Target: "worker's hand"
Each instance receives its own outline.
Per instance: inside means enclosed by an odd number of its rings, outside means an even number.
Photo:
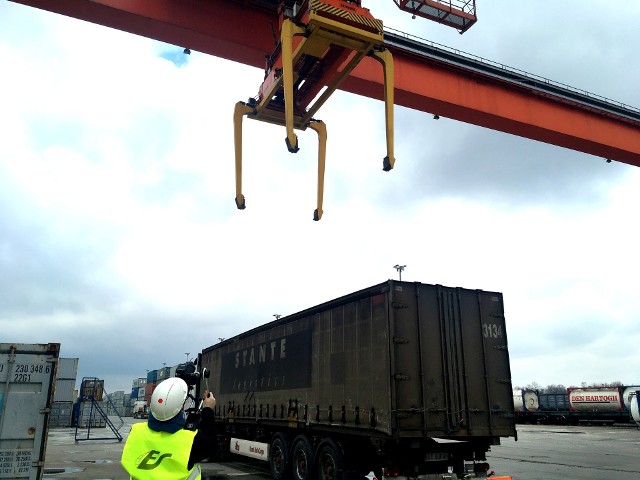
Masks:
[[[216,405],[216,400],[212,393],[205,389],[204,394],[203,403],[203,407],[214,408]]]

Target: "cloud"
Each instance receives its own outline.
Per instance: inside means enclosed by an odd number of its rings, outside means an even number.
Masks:
[[[327,123],[328,141],[323,220],[313,223],[317,178],[317,134],[299,131],[300,152],[291,155],[284,146],[285,128],[245,119],[243,127],[243,188],[248,208],[236,210],[232,112],[236,102],[256,95],[264,72],[194,52],[181,64],[181,48],[6,2],[0,16],[0,58],[11,67],[0,79],[0,314],[3,338],[19,342],[62,342],[62,356],[80,357],[80,375],[105,377],[107,390],[128,389],[132,379],[164,364],[173,365],[226,337],[353,291],[397,277],[393,264],[407,264],[402,279],[504,292],[514,384],[576,383],[613,379],[636,384],[639,300],[635,290],[640,238],[633,221],[640,198],[640,177],[636,168],[563,149],[402,108],[396,107],[396,168],[382,172],[385,151],[383,102],[337,92],[316,115]],[[631,61],[637,30],[614,9],[599,9],[597,1],[564,6],[576,21],[568,23],[554,3],[527,2],[518,6],[496,1],[483,6],[479,22],[464,35],[427,21],[413,21],[390,2],[374,6],[386,22],[440,42],[638,106],[640,69]]]

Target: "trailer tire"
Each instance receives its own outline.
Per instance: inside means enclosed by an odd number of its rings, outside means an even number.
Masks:
[[[317,462],[318,480],[342,480],[344,471],[343,464],[343,457],[341,451],[332,439],[324,439],[321,443],[318,449]]]
[[[273,480],[288,480],[289,476],[289,445],[285,436],[281,434],[275,434],[272,440],[269,449],[269,460],[271,473]]]
[[[314,471],[315,463],[314,453],[309,441],[305,435],[298,435],[293,442],[291,465],[292,467],[293,480],[312,480]]]

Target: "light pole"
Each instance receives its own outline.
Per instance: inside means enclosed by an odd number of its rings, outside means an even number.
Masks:
[[[185,353],[187,362],[189,361],[189,354],[191,353]]]
[[[398,271],[399,275],[399,279],[401,282],[402,278],[402,271],[405,269],[406,265],[401,265],[397,264],[392,268],[394,268]]]

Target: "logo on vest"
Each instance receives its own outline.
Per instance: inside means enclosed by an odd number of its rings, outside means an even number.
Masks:
[[[154,469],[159,466],[162,461],[166,458],[173,455],[170,453],[166,453],[159,456],[160,452],[155,450],[151,450],[145,454],[139,457],[138,460],[142,458],[137,467],[138,469],[145,470],[150,470]]]

